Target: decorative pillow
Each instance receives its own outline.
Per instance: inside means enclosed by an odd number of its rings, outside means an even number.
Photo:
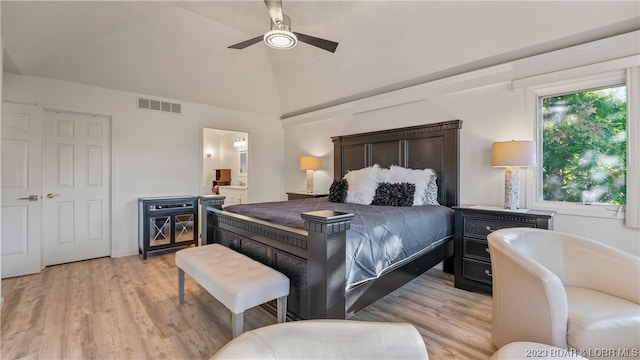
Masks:
[[[436,175],[432,175],[431,180],[428,185],[427,188],[425,202],[426,205],[439,205],[438,200],[438,190],[437,181],[436,183],[437,178]]]
[[[345,179],[338,180],[334,180],[329,190],[329,201],[339,203],[345,202],[347,196],[348,186],[348,181]]]
[[[388,168],[380,168],[378,172],[378,182],[380,183],[384,182],[395,183],[399,183],[403,181],[400,179],[397,181],[392,180],[391,177],[391,170]]]
[[[371,205],[400,206],[411,206],[413,205],[415,190],[415,185],[410,183],[402,182],[404,183],[395,183],[381,182],[376,189],[375,195]]]
[[[388,169],[381,169],[379,177],[380,182],[399,183],[406,182],[405,176],[412,170],[399,166],[393,165]]]
[[[390,168],[390,172],[388,177],[388,181],[393,183],[398,182],[407,182],[415,184],[415,193],[413,205],[415,206],[428,204],[427,197],[428,188],[433,176],[436,176],[435,172],[431,169],[410,169],[393,165]],[[437,195],[437,188],[436,193]]]
[[[362,169],[349,171],[344,177],[348,183],[348,187],[347,196],[345,202],[358,204],[369,205],[373,200],[378,182],[378,173],[380,169],[378,164]]]

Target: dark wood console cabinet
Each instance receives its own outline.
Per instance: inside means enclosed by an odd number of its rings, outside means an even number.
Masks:
[[[153,197],[139,198],[139,252],[145,260],[149,251],[194,245],[198,246],[198,198],[193,196],[172,196],[168,197]]]
[[[492,292],[492,285],[491,262],[487,240],[487,235],[495,230],[512,227],[526,227],[546,229],[552,230],[555,212],[531,209],[526,212],[504,210],[499,208],[475,206],[454,207],[455,211],[454,269],[455,279],[455,287],[471,291]]]

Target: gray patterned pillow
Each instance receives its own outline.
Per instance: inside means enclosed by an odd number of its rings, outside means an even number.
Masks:
[[[437,176],[435,175],[431,175],[431,178],[427,186],[425,200],[425,204],[428,205],[439,205],[438,200],[438,188],[436,180],[437,180]]]

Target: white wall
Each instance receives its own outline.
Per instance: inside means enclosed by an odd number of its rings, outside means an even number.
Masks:
[[[3,300],[1,288],[1,280],[0,282],[0,309],[3,305]],[[3,44],[4,46],[3,40],[0,36],[0,48],[4,49]],[[0,220],[0,244],[2,244],[1,233],[2,233],[1,222]],[[2,68],[3,64],[3,59],[4,58],[0,57],[0,69]],[[4,74],[0,73],[0,83],[2,83],[3,79],[3,75]],[[0,88],[0,99],[2,99],[2,88]],[[0,115],[1,113],[2,107],[2,103],[0,101]],[[0,269],[2,268],[1,265],[1,255],[0,258]],[[1,195],[1,191],[0,194],[0,203],[2,200]],[[0,189],[1,187],[1,175],[0,177]],[[1,9],[0,11],[0,20],[1,18]],[[0,162],[0,170],[1,168],[1,160]],[[0,129],[0,136],[2,135]],[[0,30],[1,28],[1,23],[0,25]],[[1,275],[0,273],[0,277],[1,279]],[[0,172],[1,174],[1,169]]]
[[[532,138],[532,131],[518,112],[524,104],[520,99],[522,95],[510,91],[507,84],[499,84],[489,88],[400,105],[343,117],[336,117],[310,124],[285,128],[285,137],[286,189],[304,188],[305,174],[297,168],[297,157],[307,153],[321,157],[321,170],[315,171],[315,191],[328,190],[333,178],[333,144],[329,137],[340,135],[417,125],[459,119],[463,120],[461,135],[461,185],[462,203],[501,204],[503,200],[504,182],[504,170],[490,167],[490,156],[492,143],[499,140],[528,139]]]
[[[248,180],[254,185],[248,199],[253,202],[285,199],[284,182],[283,151],[284,133],[277,118],[256,114],[229,110],[171,99],[166,100],[182,103],[182,115],[165,114],[161,112],[136,109],[136,96],[143,95],[35,77],[26,77],[5,73],[3,83],[3,101],[36,104],[53,108],[108,115],[112,116],[113,162],[112,227],[113,257],[137,254],[137,201],[138,197],[182,194],[197,195],[202,194],[203,137],[202,129],[206,127],[240,131],[250,133],[250,148],[255,150],[250,153],[251,171]]]
[[[210,195],[214,194],[212,190],[212,183],[214,179],[214,169],[221,168],[219,164],[220,160],[220,135],[215,130],[206,128],[203,131],[203,195]],[[207,157],[207,152],[211,152],[211,156]]]
[[[564,64],[560,69],[567,69],[565,62],[583,61],[575,66],[606,60],[600,44],[570,50],[567,56],[558,56],[556,60],[535,58],[436,81],[418,86],[283,120],[285,128],[285,154],[286,190],[304,189],[304,172],[298,169],[297,160],[299,156],[309,154],[321,156],[321,170],[316,172],[314,191],[328,190],[333,177],[333,145],[329,137],[342,135],[458,119],[463,120],[460,149],[461,153],[461,204],[476,204],[502,206],[504,199],[504,169],[489,166],[492,142],[516,139],[525,140],[534,140],[534,125],[528,112],[525,89],[511,90],[510,80],[533,75],[538,71],[548,72],[553,64]],[[559,213],[555,219],[555,230],[586,236],[640,256],[640,230],[625,227],[622,219],[585,217]],[[638,52],[636,38],[623,40],[620,46],[610,50],[617,56],[627,56]],[[521,205],[527,208],[526,199],[527,189],[535,184],[526,184],[526,173],[521,175]]]

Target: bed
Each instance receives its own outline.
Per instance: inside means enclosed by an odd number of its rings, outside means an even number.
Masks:
[[[299,200],[248,205],[233,210],[239,213],[222,210],[223,197],[210,196],[202,203],[207,215],[203,219],[203,244],[220,243],[278,270],[290,278],[291,286],[287,309],[289,317],[296,319],[336,318],[345,319],[443,261],[445,271],[452,272],[453,238],[453,227],[450,207],[458,205],[459,181],[459,136],[462,120],[444,122],[387,130],[331,137],[334,147],[334,179],[339,180],[349,171],[365,168],[377,164],[382,167],[399,166],[412,169],[433,169],[437,175],[437,199],[442,209],[437,211],[447,234],[437,234],[399,261],[383,268],[374,274],[354,274],[347,255],[347,238],[364,226],[360,213],[365,212],[365,219],[376,219],[365,209],[374,205],[360,205],[366,208],[354,208],[352,204],[339,204],[328,202],[326,198]],[[277,223],[260,215],[260,208],[267,211],[285,203],[298,208],[300,215]],[[424,206],[397,209],[397,211],[414,213]],[[296,213],[293,209],[284,212]]]

